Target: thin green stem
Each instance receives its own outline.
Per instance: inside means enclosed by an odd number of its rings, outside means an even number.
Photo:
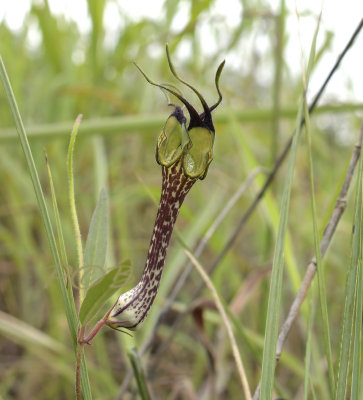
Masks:
[[[134,132],[144,132],[142,133],[154,132],[159,129],[165,122],[165,113],[160,114],[148,114],[135,116],[131,115],[83,120],[82,125],[82,130],[78,134],[83,137],[99,134],[103,136],[127,134]],[[219,111],[213,119],[216,124],[221,125],[230,123],[231,116],[235,117],[239,122],[249,123],[258,122],[268,122],[273,120],[274,116],[274,109],[253,109],[233,110],[225,108]],[[52,140],[68,136],[74,122],[69,120],[68,122],[59,122],[48,124],[29,126],[27,133],[29,139]],[[327,105],[315,108],[313,114],[326,114],[349,113],[362,110],[363,104],[359,103],[345,103],[338,105]],[[16,130],[12,128],[1,128],[0,133],[0,144],[15,142],[17,136]],[[289,107],[290,108],[280,108],[279,113],[279,118],[291,120],[296,117],[297,109]]]
[[[316,40],[320,22],[320,16],[315,33],[311,50],[307,71],[303,68],[303,80],[304,94],[303,98],[305,125],[305,129],[307,144],[307,154],[309,169],[309,174],[310,192],[312,219],[313,231],[314,247],[316,258],[316,266],[318,274],[319,297],[320,303],[323,326],[323,331],[325,351],[327,356],[330,390],[333,397],[334,397],[334,373],[329,326],[327,303],[326,300],[326,289],[322,259],[317,222],[317,215],[314,182],[314,172],[312,154],[309,108],[307,102],[306,95],[308,88],[309,77],[312,69],[315,55],[316,44]]]
[[[283,68],[284,35],[285,29],[285,25],[286,9],[285,0],[280,0],[280,11],[278,17],[277,15],[275,21],[276,27],[275,42],[275,52],[274,56],[275,60],[274,67],[275,67],[274,76],[274,81],[272,93],[273,106],[272,107],[273,111],[272,124],[272,133],[271,160],[273,163],[278,153],[278,149],[280,125],[281,94],[282,92],[281,87]]]
[[[332,354],[330,334],[327,303],[326,288],[323,265],[322,264],[322,259],[317,222],[317,215],[314,182],[314,173],[312,156],[311,145],[310,122],[308,108],[305,95],[304,97],[305,128],[306,135],[308,156],[310,189],[311,205],[312,219],[313,227],[314,247],[316,258],[316,263],[318,278],[319,296],[321,312],[325,351],[327,356],[330,389],[333,396],[334,393],[334,387],[335,383]]]
[[[81,368],[83,349],[83,343],[84,342],[78,341],[77,345],[76,362],[76,386],[75,384],[76,398],[78,400],[82,400],[81,379]],[[83,326],[80,330],[80,336],[83,337],[84,333],[84,328]]]

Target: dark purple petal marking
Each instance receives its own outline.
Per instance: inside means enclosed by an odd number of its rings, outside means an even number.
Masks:
[[[109,321],[110,325],[131,329],[135,329],[146,317],[154,301],[160,282],[170,239],[180,208],[187,194],[197,179],[192,179],[184,175],[180,161],[168,168],[162,166],[162,191],[147,258],[144,270],[141,278],[138,284],[132,289],[120,296],[110,316]],[[120,320],[120,325],[116,322]]]

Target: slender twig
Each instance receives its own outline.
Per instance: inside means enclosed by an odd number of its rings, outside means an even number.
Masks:
[[[280,155],[277,159],[273,168],[267,178],[265,183],[250,206],[243,215],[239,221],[234,231],[217,258],[213,264],[211,270],[215,269],[223,259],[236,240],[245,224],[254,211],[267,190],[274,179],[277,172],[282,164],[288,153],[292,143],[294,132],[289,139]],[[361,30],[363,26],[363,19],[362,19],[342,52],[339,56],[333,67],[319,90],[313,100],[309,107],[309,114],[312,114],[315,109],[318,102],[330,80],[338,68],[341,62]],[[304,117],[301,121],[301,125],[305,125],[305,120]]]
[[[241,357],[239,353],[237,344],[230,321],[228,317],[217,292],[215,289],[213,284],[208,275],[202,266],[192,254],[188,250],[184,249],[185,254],[186,254],[198,271],[206,285],[211,293],[217,308],[221,316],[227,331],[228,336],[231,343],[232,350],[233,354],[237,367],[245,397],[248,400],[252,400],[251,393],[247,379],[245,371]]]
[[[346,207],[347,200],[346,200],[348,192],[356,166],[358,162],[361,150],[360,144],[362,139],[363,131],[363,123],[360,130],[359,137],[353,151],[349,166],[340,192],[330,219],[325,229],[320,245],[321,256],[324,257],[340,219]],[[317,270],[316,258],[314,257],[309,264],[299,290],[291,306],[287,317],[283,324],[278,337],[276,349],[276,362],[279,361],[281,354],[289,332],[299,312],[301,306],[305,298]],[[253,400],[258,400],[260,392],[260,385],[259,383],[254,395]]]

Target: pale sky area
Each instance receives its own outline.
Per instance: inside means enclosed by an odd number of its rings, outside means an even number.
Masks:
[[[307,58],[316,23],[316,17],[322,8],[322,18],[321,31],[332,30],[335,36],[330,50],[324,56],[313,76],[310,85],[311,93],[315,93],[358,24],[363,15],[363,0],[325,0],[324,4],[318,0],[286,0],[287,7],[290,11],[286,27],[289,36],[289,40],[285,52],[285,59],[294,73],[301,74],[301,44],[303,42],[305,58]],[[328,89],[325,99],[332,99],[336,101],[363,102],[363,81],[362,77],[363,65],[363,31],[344,60],[339,72],[335,75]],[[75,21],[82,32],[87,32],[90,28],[90,20],[87,14],[86,0],[48,0],[52,13],[62,14],[68,19]],[[118,0],[119,6],[129,18],[136,20],[145,16],[159,20],[163,14],[163,0],[136,0],[130,1]],[[31,0],[0,0],[0,21],[4,20],[11,29],[20,30],[24,19],[30,8]],[[218,0],[208,14],[223,19],[232,28],[239,24],[242,10],[240,0]],[[105,45],[111,46],[116,33],[122,28],[122,20],[119,15],[117,6],[114,2],[108,1],[104,18],[104,25],[107,31]],[[243,72],[243,61],[248,51],[248,46],[243,51],[243,58],[237,49],[232,53],[220,55],[225,57],[229,66]],[[186,24],[188,15],[188,4],[180,0],[180,6],[172,27],[176,31]],[[212,51],[217,47],[211,34],[209,25],[202,23],[198,31],[205,37],[212,37],[208,42],[209,49],[204,51]],[[36,46],[40,39],[40,35],[35,26],[29,33],[28,41],[30,46]],[[269,40],[262,34],[258,42],[259,51],[263,53],[270,44]],[[266,0],[266,4],[273,12],[278,9],[280,0]],[[264,71],[260,79],[269,81],[271,77],[271,71]],[[318,41],[318,47],[325,35],[321,34]],[[299,22],[296,16],[295,9],[301,15]],[[162,51],[164,44],[154,51]],[[189,48],[183,48],[183,53],[188,52]]]

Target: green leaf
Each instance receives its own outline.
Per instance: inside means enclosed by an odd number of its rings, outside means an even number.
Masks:
[[[290,199],[296,157],[299,139],[301,133],[304,107],[304,103],[302,98],[300,104],[296,122],[296,128],[291,148],[286,181],[284,186],[280,218],[274,254],[268,303],[262,366],[261,389],[260,398],[264,400],[268,400],[272,399],[276,359],[276,347],[278,332],[282,287],[284,264],[284,255]],[[308,82],[310,70],[315,53],[315,45],[319,26],[318,22],[310,50],[309,65],[306,77],[306,82]]]
[[[105,190],[103,187],[100,192],[99,198],[91,220],[90,226],[85,249],[84,258],[84,281],[81,283],[86,291],[91,284],[101,276],[105,265],[107,249],[108,229],[108,208],[107,195]]]
[[[49,182],[51,193],[53,207],[56,223],[56,230],[58,242],[58,245],[60,253],[60,257],[62,265],[66,274],[68,271],[68,262],[63,233],[60,215],[57,200],[54,184],[52,176],[51,170],[48,159],[48,157],[45,153],[46,161],[46,165],[48,174]]]
[[[80,309],[79,317],[82,325],[84,325],[89,322],[102,307],[113,294],[126,284],[130,275],[131,265],[128,263],[115,267],[97,281],[95,283],[88,291]]]
[[[72,220],[76,246],[78,259],[78,266],[79,282],[83,283],[83,274],[84,270],[82,268],[84,263],[83,258],[83,248],[82,244],[80,228],[78,220],[75,197],[75,190],[73,170],[73,156],[74,148],[79,126],[83,115],[79,114],[73,126],[72,130],[69,144],[67,157],[68,177],[68,190],[70,209]],[[81,302],[85,296],[84,295],[83,287],[81,284],[79,291],[79,296]]]

